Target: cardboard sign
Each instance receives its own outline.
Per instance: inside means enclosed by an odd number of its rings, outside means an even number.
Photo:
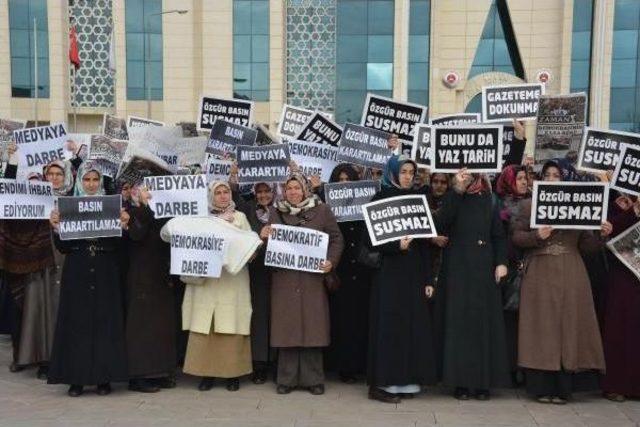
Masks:
[[[89,159],[94,160],[100,167],[103,175],[115,178],[126,153],[128,145],[128,141],[113,139],[105,135],[92,135],[90,142],[90,152]]]
[[[0,119],[0,143],[3,143],[2,147],[4,150],[4,145],[9,142],[13,140],[15,131],[25,128],[26,121],[19,120],[5,119]]]
[[[284,182],[288,176],[290,159],[289,148],[287,144],[274,144],[276,145],[256,146],[237,146],[238,180],[239,184],[245,184],[261,182]]]
[[[454,126],[467,124],[480,123],[480,113],[460,113],[458,114],[443,115],[436,118],[429,118],[429,125],[450,126]]]
[[[622,144],[620,158],[616,165],[611,181],[611,188],[618,190],[625,193],[638,196],[640,193],[640,147],[626,144]]]
[[[613,170],[619,162],[622,144],[626,144],[634,146],[640,147],[640,134],[625,132],[585,127],[584,131],[577,163],[577,169],[594,173],[605,172],[609,170]]]
[[[91,134],[83,133],[72,134],[70,133],[65,136],[64,150],[65,160],[71,160],[76,156],[84,161],[89,158],[91,141]]]
[[[391,135],[389,133],[349,123],[346,123],[340,141],[338,161],[343,162],[356,164],[364,166],[382,169],[386,166],[387,162],[393,153],[388,149],[388,141]]]
[[[540,97],[538,110],[535,145],[535,163],[543,163],[549,159],[566,157],[570,153],[577,154],[579,150],[586,119],[587,96],[585,92],[566,95],[559,95],[555,96],[545,95]]]
[[[19,148],[17,152],[19,160],[18,167],[18,171],[19,177],[26,179],[29,173],[35,173],[42,174],[44,166],[55,160],[63,160],[65,157],[65,146],[67,132],[64,123],[59,123],[54,125],[31,128],[14,130],[13,137]]]
[[[526,144],[524,141],[516,140],[514,127],[506,124],[503,128],[503,151],[502,160],[503,162],[502,167],[510,165],[521,165],[523,160]]]
[[[424,123],[427,113],[427,107],[416,104],[391,100],[392,99],[368,93],[365,101],[362,115],[361,124],[366,127],[398,135],[399,139],[408,142],[413,142],[414,128],[418,123]]]
[[[164,218],[182,216],[208,216],[208,193],[206,177],[202,175],[177,175],[144,177],[144,184],[153,196],[148,205],[154,213],[155,218]]]
[[[373,246],[377,246],[386,243],[400,240],[405,237],[418,238],[429,238],[437,235],[427,200],[425,195],[408,195],[388,198],[363,205],[362,210],[370,239]]]
[[[103,134],[111,138],[122,140],[128,140],[129,138],[128,134],[127,121],[124,119],[114,116],[108,114],[104,114],[103,119]]]
[[[206,150],[207,154],[212,154],[223,157],[228,154],[235,159],[235,148],[239,145],[245,145],[250,146],[255,144],[257,135],[257,131],[245,126],[235,124],[219,118],[213,125],[210,134]]]
[[[135,127],[152,126],[165,126],[165,122],[157,121],[145,118],[133,116],[128,116],[127,121],[127,129]]]
[[[0,179],[0,219],[44,219],[48,220],[54,207],[55,199],[53,192],[51,183],[34,181],[20,181],[12,179]]]
[[[519,84],[482,87],[482,121],[486,123],[496,122],[500,122],[511,119],[526,120],[535,120],[537,116],[539,99],[544,94],[545,86],[541,83],[530,83],[528,84]]]
[[[308,228],[276,224],[272,224],[265,255],[265,266],[317,273],[322,273],[321,268],[321,263],[326,260],[329,240],[329,234]]]
[[[453,173],[465,167],[474,172],[500,172],[502,160],[502,126],[490,125],[463,125],[465,126],[447,127],[433,126],[431,130],[432,155],[431,162],[431,172],[437,172]]]
[[[640,280],[640,222],[637,223],[628,228],[607,243],[607,246],[616,257]]]
[[[132,185],[138,185],[143,183],[146,176],[161,176],[171,174],[170,166],[160,158],[150,153],[138,149],[129,159],[124,162],[118,172],[117,180],[128,183]]]
[[[295,138],[299,133],[302,128],[314,114],[314,111],[285,104],[283,107],[280,119],[278,126],[277,133],[281,136],[289,138]]]
[[[300,129],[300,130],[294,139],[310,142],[327,144],[335,146],[338,144],[342,133],[342,128],[324,115],[318,112],[316,112]]]
[[[338,223],[339,222],[356,221],[363,220],[362,205],[369,203],[372,198],[380,191],[380,180],[370,180],[368,181],[338,182],[325,184],[324,189],[324,193],[326,202],[331,209]]]
[[[414,141],[413,141],[411,153],[411,157],[419,167],[431,168],[432,147],[431,144],[431,132],[432,126],[423,124],[419,124],[415,129]]]
[[[91,239],[106,237],[122,237],[122,230],[120,221],[121,195],[105,196],[58,197],[58,208],[60,216],[59,231],[60,240]]]
[[[319,175],[323,182],[328,182],[332,172],[338,163],[338,148],[331,145],[314,143],[296,140],[292,140],[288,142],[290,157],[297,165],[303,169],[303,175],[308,176]]]
[[[208,130],[212,129],[214,123],[218,118],[226,121],[244,126],[249,127],[253,120],[253,115],[254,103],[250,101],[235,99],[230,99],[201,96],[197,121],[197,130]]]
[[[534,181],[530,222],[530,228],[540,228],[546,226],[559,229],[572,229],[599,230],[607,217],[608,197],[609,189],[606,183],[596,182],[552,182]]]
[[[223,181],[228,182],[230,175],[233,162],[234,161],[218,159],[212,156],[209,156],[205,167],[205,173],[207,178],[207,182],[219,181]]]
[[[255,145],[261,146],[281,143],[280,139],[272,135],[268,128],[267,128],[261,124],[255,124],[254,127],[257,132],[257,137],[255,143]]]
[[[226,242],[224,238],[218,236],[214,233],[201,232],[193,234],[182,234],[176,233],[170,235],[170,272],[172,275],[206,277],[219,278],[221,275],[224,254],[226,247]]]

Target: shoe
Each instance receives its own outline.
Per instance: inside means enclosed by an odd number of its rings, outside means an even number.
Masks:
[[[400,403],[401,399],[396,395],[385,391],[376,387],[370,387],[369,389],[368,398],[372,400],[377,400],[384,403],[391,403],[395,404]]]
[[[614,402],[622,402],[626,401],[626,397],[623,395],[616,393],[603,393],[603,396],[607,399]]]
[[[323,395],[325,392],[325,388],[323,384],[318,384],[308,388],[309,392],[313,395]]]
[[[240,387],[240,385],[239,378],[230,378],[226,380],[226,389],[229,391],[238,391]]]
[[[284,385],[278,385],[277,388],[277,394],[290,394],[293,389],[293,387]]]
[[[540,403],[544,404],[548,404],[552,403],[552,397],[550,396],[538,396],[536,400]]]
[[[83,394],[83,386],[81,385],[72,385],[69,387],[68,394],[71,397],[77,397]]]
[[[103,384],[98,384],[97,388],[96,393],[101,396],[105,396],[111,393],[111,387],[109,383],[105,383]]]
[[[158,387],[162,389],[171,389],[176,387],[176,382],[175,377],[171,376],[167,377],[165,377],[153,379],[153,383]]]
[[[490,400],[490,394],[489,390],[480,389],[476,389],[478,390],[475,390],[474,395],[475,399],[481,401],[485,401]]]
[[[469,400],[469,390],[466,388],[459,387],[455,389],[454,393],[454,397],[459,400]]]
[[[43,380],[47,380],[48,376],[48,366],[39,366],[36,375],[38,379]]]
[[[134,379],[129,381],[128,390],[144,393],[155,393],[161,390],[157,385],[153,384],[149,381],[142,379]]]
[[[553,404],[560,405],[564,405],[568,403],[568,399],[564,397],[554,396],[551,401]]]
[[[198,389],[200,391],[208,391],[213,387],[214,383],[214,378],[210,377],[203,377],[199,384]]]
[[[252,379],[251,379],[254,384],[259,384],[257,385],[263,384],[266,382],[267,378],[267,374],[266,370],[262,369],[260,369],[253,372]]]
[[[414,393],[398,393],[397,395],[402,399],[413,399],[414,397]]]
[[[13,361],[9,367],[10,372],[15,373],[22,371],[25,369],[24,367],[19,365],[14,362]]]
[[[342,373],[338,376],[340,376],[341,383],[342,382],[346,384],[353,384],[357,383],[357,377],[353,375],[349,374],[344,374]]]

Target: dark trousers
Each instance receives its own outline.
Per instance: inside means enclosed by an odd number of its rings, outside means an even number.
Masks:
[[[316,348],[291,347],[293,348],[279,348],[278,356],[277,381],[278,385],[309,387],[324,383],[323,357],[322,348]]]
[[[564,371],[547,371],[532,369],[526,369],[525,373],[526,387],[527,393],[535,397],[544,396],[557,396],[565,399],[571,397],[572,392],[598,390],[598,374],[594,371],[590,371],[575,373]]]

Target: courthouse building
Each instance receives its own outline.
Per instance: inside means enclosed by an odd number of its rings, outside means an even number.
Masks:
[[[103,114],[146,116],[169,123],[195,121],[200,95],[249,99],[255,101],[255,120],[274,129],[284,103],[334,113],[338,123],[359,121],[367,91],[429,106],[429,116],[479,110],[481,86],[485,84],[546,81],[547,93],[587,92],[589,96],[589,123],[595,126],[640,132],[640,0],[4,0],[0,2],[0,79],[0,117],[52,123],[64,121],[79,132],[99,132]],[[68,58],[69,29],[73,24],[77,32],[81,65],[74,77]]]

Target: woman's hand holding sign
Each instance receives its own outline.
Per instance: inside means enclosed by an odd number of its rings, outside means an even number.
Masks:
[[[496,283],[498,283],[499,284],[502,279],[502,278],[506,277],[508,270],[506,266],[504,265],[497,265],[495,269],[495,277]]]
[[[271,226],[267,225],[262,228],[259,235],[262,240],[266,240],[268,239],[270,234],[271,234]]]
[[[120,222],[123,230],[127,230],[128,228],[128,223],[130,219],[130,217],[129,215],[124,208],[121,208],[120,213]]]
[[[327,260],[325,260],[320,264],[320,268],[322,272],[326,274],[327,273],[331,272],[333,266],[332,265],[331,261]]]
[[[402,251],[406,251],[408,250],[413,239],[414,238],[407,237],[405,237],[400,240],[400,248]]]
[[[551,226],[547,226],[539,228],[536,230],[536,234],[539,239],[544,240],[548,239],[551,235],[553,230]]]
[[[613,225],[608,221],[606,221],[602,223],[602,224],[600,233],[602,237],[606,237],[610,235],[611,234],[613,230]]]
[[[435,290],[433,286],[428,285],[426,286],[425,287],[425,294],[428,299],[432,298],[434,294]]]
[[[60,216],[59,212],[57,208],[54,208],[51,212],[49,222],[50,220],[50,224],[52,227],[56,232],[59,230]]]

